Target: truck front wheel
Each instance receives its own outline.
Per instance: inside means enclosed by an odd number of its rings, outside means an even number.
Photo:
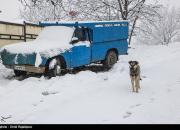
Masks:
[[[114,50],[112,50],[108,52],[104,61],[103,62],[103,66],[107,69],[111,69],[112,68],[114,64],[116,64],[118,60],[118,56]]]
[[[62,72],[62,67],[61,62],[59,58],[54,58],[56,59],[52,59],[49,63],[47,67],[48,67],[47,70],[47,76],[50,78],[58,76],[60,76]]]

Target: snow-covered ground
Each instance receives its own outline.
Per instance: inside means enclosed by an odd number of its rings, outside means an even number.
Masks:
[[[108,72],[101,72],[97,73],[90,71],[82,71],[76,74],[66,74],[65,76],[53,78],[50,80],[45,79],[44,77],[38,78],[33,77],[20,81],[13,78],[13,72],[0,65],[0,123],[17,123],[34,124],[39,123],[62,124],[120,124],[151,123],[180,123],[180,47],[180,43],[174,43],[168,46],[133,46],[133,48],[129,50],[129,56],[120,56],[120,61],[115,65],[113,69]],[[129,68],[128,61],[133,59],[140,61],[142,74],[141,89],[140,93],[132,93],[129,75]]]

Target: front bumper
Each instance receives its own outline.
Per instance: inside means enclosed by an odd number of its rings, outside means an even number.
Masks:
[[[40,74],[45,73],[45,67],[38,67],[27,65],[5,65],[6,68],[17,70],[24,71],[32,73],[39,73]]]

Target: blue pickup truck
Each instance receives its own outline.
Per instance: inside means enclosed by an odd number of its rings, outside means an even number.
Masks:
[[[8,68],[13,69],[16,76],[26,75],[28,73],[37,73],[46,74],[51,77],[61,75],[62,71],[98,62],[103,64],[108,69],[112,67],[118,60],[118,55],[126,55],[128,50],[128,27],[129,25],[127,21],[115,21],[107,22],[100,22],[66,22],[62,23],[58,22],[52,23],[39,23],[39,25],[44,27],[44,30],[40,34],[37,39],[33,41],[4,46],[0,52],[3,64]]]

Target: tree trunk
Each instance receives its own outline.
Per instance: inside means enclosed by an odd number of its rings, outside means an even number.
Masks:
[[[138,21],[138,16],[136,16],[135,20],[134,20],[131,32],[129,38],[129,45],[131,45],[132,36],[136,25],[137,19]]]

